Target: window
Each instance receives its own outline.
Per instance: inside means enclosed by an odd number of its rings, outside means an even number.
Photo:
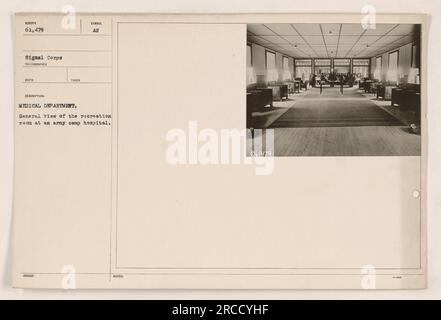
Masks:
[[[309,80],[312,72],[312,63],[311,59],[296,59],[295,62],[295,76],[296,78],[300,78],[303,80]]]
[[[247,67],[251,67],[252,65],[252,49],[251,45],[247,45]]]
[[[256,78],[253,66],[252,65],[252,47],[251,45],[247,45],[247,55],[246,59],[247,67],[246,71],[247,73],[247,85],[250,84],[256,83]]]
[[[417,57],[418,52],[417,51],[417,47],[414,43],[414,45],[412,45],[412,56],[411,67],[414,68],[418,68]]]
[[[289,68],[289,58],[287,57],[283,57],[283,80],[291,80],[292,76],[292,75]]]
[[[335,73],[346,74],[350,72],[350,59],[334,59],[334,71]]]
[[[394,51],[394,52],[389,53],[389,59],[388,70],[386,78],[387,81],[396,82],[398,82],[398,51]]]
[[[315,59],[315,73],[318,74],[329,74],[331,71],[331,59]]]
[[[278,73],[276,67],[276,57],[275,53],[268,51],[266,51],[266,63],[267,81],[269,82],[278,80]]]
[[[352,71],[356,76],[357,77],[361,78],[365,78],[369,77],[369,71],[370,59],[353,59],[353,63],[352,64],[353,66]]]
[[[412,46],[412,52],[411,67],[409,71],[408,79],[408,83],[420,84],[419,75],[419,66],[418,59],[417,55],[419,54],[417,51],[417,46],[418,45],[414,44]]]
[[[375,68],[374,75],[374,79],[379,80],[381,80],[382,64],[382,58],[381,56],[376,58]]]

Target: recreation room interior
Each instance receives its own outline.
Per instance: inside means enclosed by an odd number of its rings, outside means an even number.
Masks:
[[[274,156],[419,156],[421,152],[420,124],[421,112],[420,84],[421,74],[421,25],[405,24],[378,24],[373,28],[365,28],[360,24],[293,24],[248,24],[247,29],[247,96],[246,125],[250,133],[247,143],[254,146],[258,138],[264,140],[266,129],[274,129]]]

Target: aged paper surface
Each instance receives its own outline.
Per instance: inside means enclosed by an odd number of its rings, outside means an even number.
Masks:
[[[416,155],[376,156],[295,156],[235,157],[234,151],[250,148],[246,143],[225,155],[222,145],[228,142],[228,133],[246,129],[247,24],[327,23],[331,24],[360,23],[360,15],[249,14],[245,15],[153,15],[83,14],[68,16],[59,14],[25,13],[15,15],[15,165],[13,286],[27,288],[307,288],[373,289],[424,288],[426,284],[425,221],[426,98],[425,93],[426,19],[420,15],[378,15],[377,24],[421,24],[421,153]]]

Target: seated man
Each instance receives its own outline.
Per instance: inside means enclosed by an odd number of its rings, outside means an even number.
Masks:
[[[315,87],[316,85],[316,76],[315,74],[311,74],[310,79],[311,86]]]

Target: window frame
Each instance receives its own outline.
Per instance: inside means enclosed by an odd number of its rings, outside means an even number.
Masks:
[[[253,51],[252,45],[251,43],[247,43],[247,47],[251,48],[250,49],[250,65],[253,66],[253,53],[252,55]]]
[[[269,82],[277,82],[278,80],[279,79],[274,79],[268,80],[268,70],[274,70],[275,73],[277,73],[277,65],[276,56],[277,58],[276,52],[266,49],[265,50],[265,69],[267,77],[266,81]],[[268,66],[268,54],[270,54],[274,55],[274,69],[269,69]]]
[[[322,70],[322,68],[328,68],[329,66],[329,72],[332,72],[333,68],[333,59],[331,58],[314,58],[313,61],[314,69],[314,73],[318,71],[318,70]],[[320,62],[317,66],[317,61],[329,61],[329,64],[320,64]]]
[[[333,61],[333,66],[336,67],[334,66],[345,67],[349,67],[351,64],[351,59],[347,58],[334,58]],[[342,60],[347,61],[347,64],[342,64],[341,61],[344,61]],[[336,62],[337,60],[337,64]],[[340,62],[340,65],[339,63]]]
[[[417,61],[417,51],[418,47],[416,43],[413,43],[411,49],[411,68],[419,68]],[[415,51],[414,53],[414,49],[415,47]]]
[[[275,70],[277,68],[276,57],[276,53],[267,49],[265,49],[265,69],[268,70],[268,53],[272,54],[273,56],[274,54],[274,66]]]
[[[396,73],[396,80],[392,80],[397,82],[400,80],[399,77],[398,70],[399,72],[399,49],[392,51],[388,53],[388,72],[390,72],[392,71],[390,61],[391,63],[391,56],[394,54],[396,54],[396,69],[394,70]],[[387,74],[386,76],[386,81],[390,81],[390,79],[387,78]]]
[[[282,57],[282,68],[284,72],[286,71],[290,71],[289,68],[289,57],[284,55]],[[283,62],[287,61],[287,66],[286,64],[287,69],[285,71],[285,63]]]
[[[367,72],[366,75],[368,78],[371,71],[371,59],[369,58],[352,58],[351,61],[351,73],[354,74],[354,68],[362,67],[367,68]],[[364,65],[365,64],[355,64],[359,61],[363,61],[368,62]]]
[[[389,52],[388,57],[388,69],[390,69],[390,65],[391,55],[396,53],[397,54],[396,65],[396,69],[398,72],[399,66],[399,50],[396,50]]]
[[[298,73],[298,68],[309,67],[310,69],[310,73],[308,74],[313,74],[314,72],[314,66],[313,59],[311,58],[294,58],[293,62],[294,66],[294,78],[298,78],[297,71]],[[309,64],[307,65],[299,65],[296,63],[300,61],[309,61]]]
[[[282,55],[282,78],[284,81],[287,80],[291,80],[292,76],[292,74],[289,65],[289,57],[284,55]],[[284,76],[286,75],[284,74],[289,73],[289,77]],[[286,62],[286,69],[285,66],[285,60]]]
[[[380,56],[376,56],[375,65],[375,70],[379,70],[381,74],[382,70],[382,61],[383,63],[382,59],[383,61],[382,57],[383,58],[380,54]],[[380,60],[380,64],[378,64],[378,60]],[[378,65],[380,66],[378,69]]]

